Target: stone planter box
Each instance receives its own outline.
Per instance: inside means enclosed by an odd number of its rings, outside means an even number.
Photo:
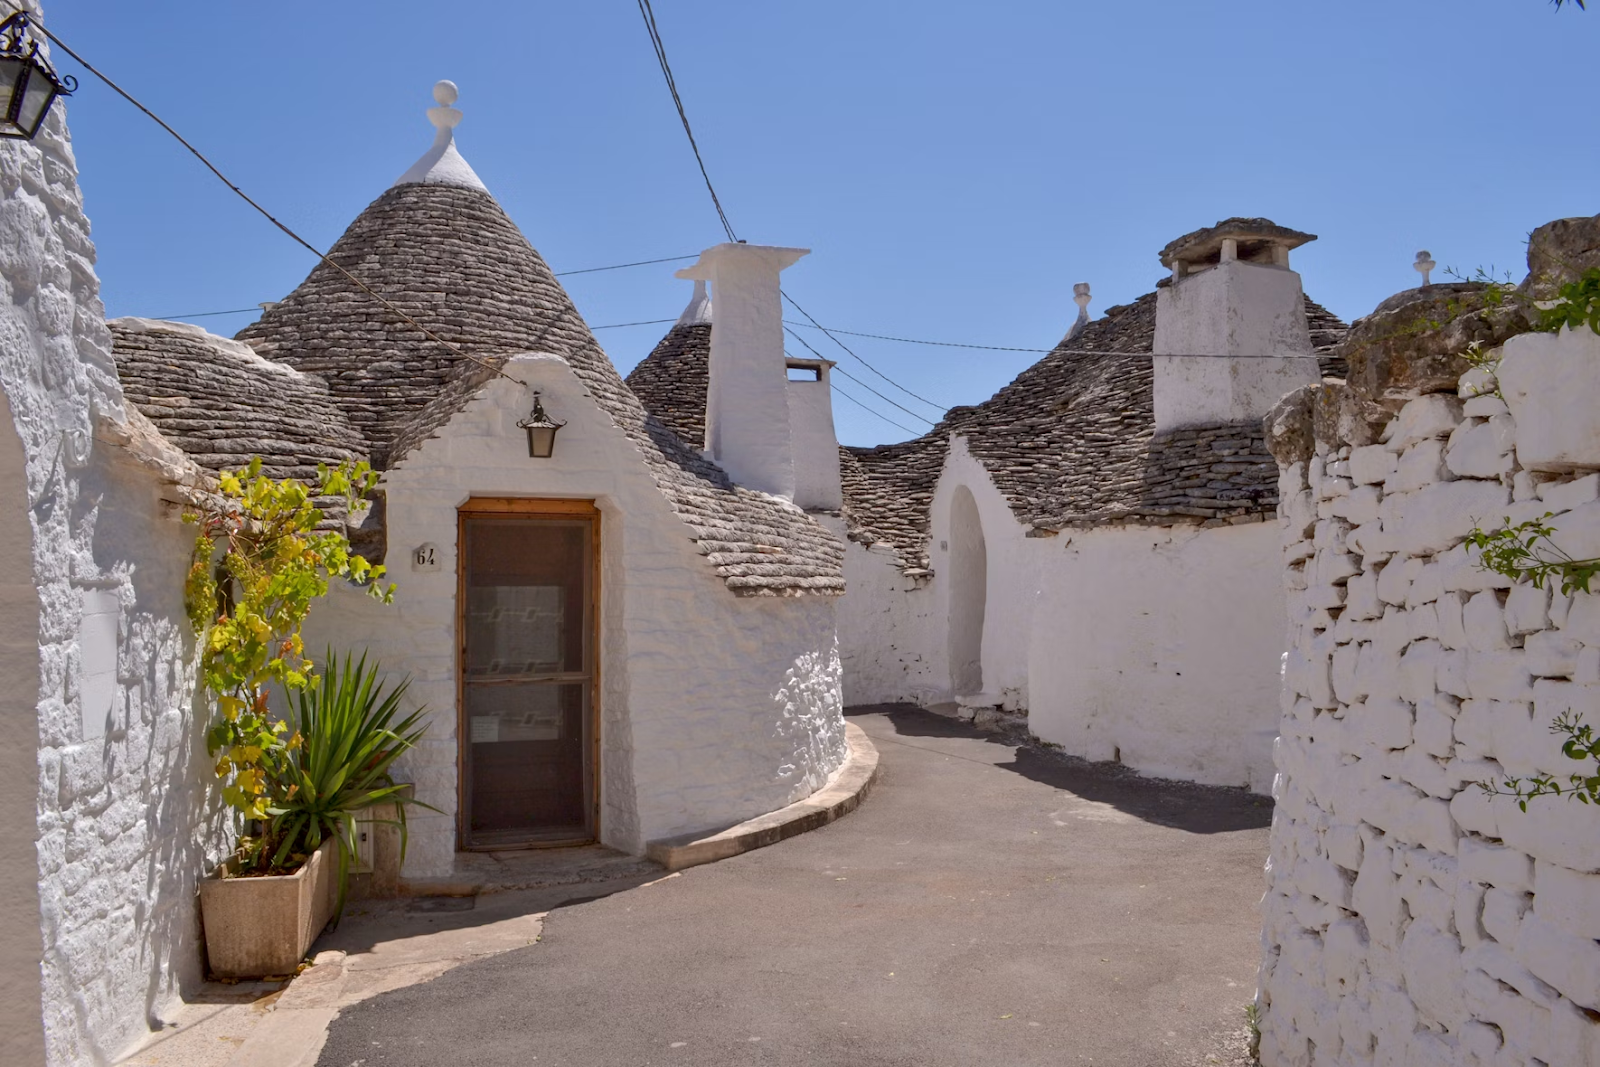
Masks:
[[[235,878],[216,875],[200,883],[201,909],[209,971],[216,978],[257,978],[273,975],[292,975],[332,916],[338,898],[338,841],[327,840],[300,869],[291,875]]]

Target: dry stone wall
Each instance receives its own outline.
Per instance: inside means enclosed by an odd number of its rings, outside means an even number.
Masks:
[[[1268,1067],[1399,1064],[1583,1067],[1600,1061],[1600,810],[1563,799],[1534,799],[1523,813],[1509,797],[1493,797],[1472,783],[1536,774],[1568,775],[1585,767],[1564,756],[1548,724],[1569,708],[1600,723],[1600,593],[1564,595],[1484,571],[1463,541],[1472,530],[1552,514],[1556,544],[1575,557],[1600,556],[1600,338],[1586,332],[1513,336],[1500,351],[1499,381],[1448,352],[1424,351],[1431,373],[1407,373],[1404,352],[1384,350],[1386,389],[1364,393],[1332,381],[1291,394],[1267,420],[1278,460],[1289,617],[1260,979],[1261,1059]],[[1364,369],[1354,354],[1351,387]]]

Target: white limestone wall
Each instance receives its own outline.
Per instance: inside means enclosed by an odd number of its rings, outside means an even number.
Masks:
[[[1055,538],[1033,541],[1039,590],[1028,647],[1030,684],[1029,727],[1036,736],[1090,760],[1117,760],[1148,775],[1269,791],[1272,784],[1284,608],[1277,528],[1267,522],[1205,529],[1189,526],[1166,528],[1114,527],[1064,532]]]
[[[180,599],[189,535],[157,505],[161,480],[102,438],[124,416],[63,107],[57,103],[37,141],[0,143],[0,384],[8,409],[0,420],[0,477],[11,536],[0,625],[4,651],[6,778],[0,828],[8,879],[0,936],[0,1060],[8,1064],[102,1064],[156,1022],[181,985],[199,977],[200,955],[194,903],[196,879],[222,848],[220,829],[203,802],[206,770],[194,706],[193,648]]]
[[[413,814],[405,874],[412,878],[448,874],[456,846],[457,778],[455,619],[457,508],[473,496],[593,498],[601,512],[601,838],[612,847],[637,852],[650,840],[725,825],[780,807],[815,791],[841,763],[845,753],[834,598],[742,598],[734,596],[696,550],[685,528],[652,482],[636,449],[589,397],[587,389],[560,358],[531,356],[513,360],[508,373],[540,390],[551,417],[567,421],[550,460],[530,460],[518,421],[530,406],[529,392],[503,378],[487,386],[434,437],[385,475],[391,575],[398,587],[394,605],[384,606],[344,589],[313,614],[307,636],[310,647],[370,648],[391,673],[412,675],[411,699],[432,709],[429,737],[398,769],[441,814]],[[439,570],[412,571],[410,552],[426,542],[438,546]]]
[[[1500,375],[1506,398],[1430,395],[1411,400],[1388,426],[1382,445],[1318,444],[1318,456],[1282,471],[1282,523],[1288,567],[1289,629],[1260,980],[1262,1062],[1268,1066],[1387,1064],[1583,1067],[1600,1061],[1600,810],[1559,799],[1533,799],[1525,812],[1469,783],[1544,772],[1564,777],[1585,767],[1563,756],[1548,724],[1566,708],[1600,722],[1600,594],[1554,595],[1479,569],[1461,542],[1477,521],[1487,527],[1552,513],[1557,545],[1577,558],[1600,555],[1600,432],[1594,401],[1600,337],[1569,334],[1515,338],[1506,345]]]
[[[907,577],[889,546],[867,546],[847,541],[844,569],[847,588],[838,605],[838,628],[842,662],[844,703],[848,706],[903,702],[927,705],[952,701],[941,599],[932,579]],[[839,534],[843,538],[843,521],[835,520]]]

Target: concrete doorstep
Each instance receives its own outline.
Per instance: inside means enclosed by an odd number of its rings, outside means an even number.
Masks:
[[[166,1019],[166,1025],[117,1062],[118,1067],[313,1067],[326,1040],[328,1027],[343,1009],[380,993],[427,982],[462,964],[537,943],[546,914],[560,906],[628,890],[643,889],[677,876],[633,857],[594,858],[591,850],[547,850],[530,861],[504,855],[466,857],[474,864],[438,887],[455,894],[351,902],[339,925],[320,936],[312,964],[289,982],[208,982]],[[651,844],[649,858],[674,871],[762,847],[826,824],[854,809],[869,790],[878,772],[878,753],[858,726],[846,724],[850,756],[822,790],[795,804],[699,840]],[[561,851],[573,852],[573,862],[561,863]],[[508,888],[532,880],[538,888]]]
[[[848,722],[845,726],[849,755],[825,786],[805,799],[710,835],[673,838],[649,843],[646,856],[673,872],[761,848],[828,824],[855,809],[868,794],[878,775],[879,754],[860,727]]]

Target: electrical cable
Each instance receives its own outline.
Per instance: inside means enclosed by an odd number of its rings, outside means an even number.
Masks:
[[[181,144],[234,193],[291,239],[329,265],[407,324],[455,354],[479,364],[499,376],[512,381],[518,381],[492,363],[466,352],[459,346],[445,340],[410,316],[276,218],[229,179],[203,154],[167,123],[106,75],[84,59],[41,23],[31,22],[41,33],[89,72],[148,117]]]
[[[907,427],[884,415],[862,402],[851,396],[830,381],[830,385],[834,392],[855,404],[881,420],[892,425],[905,432],[914,436],[920,436],[917,431]]]
[[[637,0],[639,9],[681,122],[720,221],[729,241],[734,242],[738,240],[712,184],[692,130],[668,60],[651,5],[650,0]]]
[[[820,330],[838,346],[879,377],[907,395],[937,410],[942,414],[947,408],[929,400],[894,381],[852,350],[836,337],[833,332],[824,327],[785,291],[780,290],[780,294],[815,327]]]
[[[932,346],[998,351],[1037,353],[1049,353],[1051,349],[974,344],[934,341],[846,330],[834,327],[826,329],[834,333],[865,338]],[[784,320],[786,325],[793,325],[809,328],[824,329],[811,323],[803,323],[791,320]]]
[[[559,277],[582,274],[608,271],[638,266],[680,261],[698,258],[698,254],[684,256],[670,257],[591,268],[558,272],[554,272],[554,277]]]
[[[593,326],[589,327],[591,331],[635,326],[661,324],[661,323],[676,322],[676,319],[661,319],[659,320],[644,320],[633,322]]]
[[[838,366],[834,361],[828,360],[823,356],[800,335],[796,333],[790,327],[784,326],[785,330],[817,358],[834,365],[833,369],[893,406],[930,426],[936,426],[935,422],[904,406],[893,400]]]

